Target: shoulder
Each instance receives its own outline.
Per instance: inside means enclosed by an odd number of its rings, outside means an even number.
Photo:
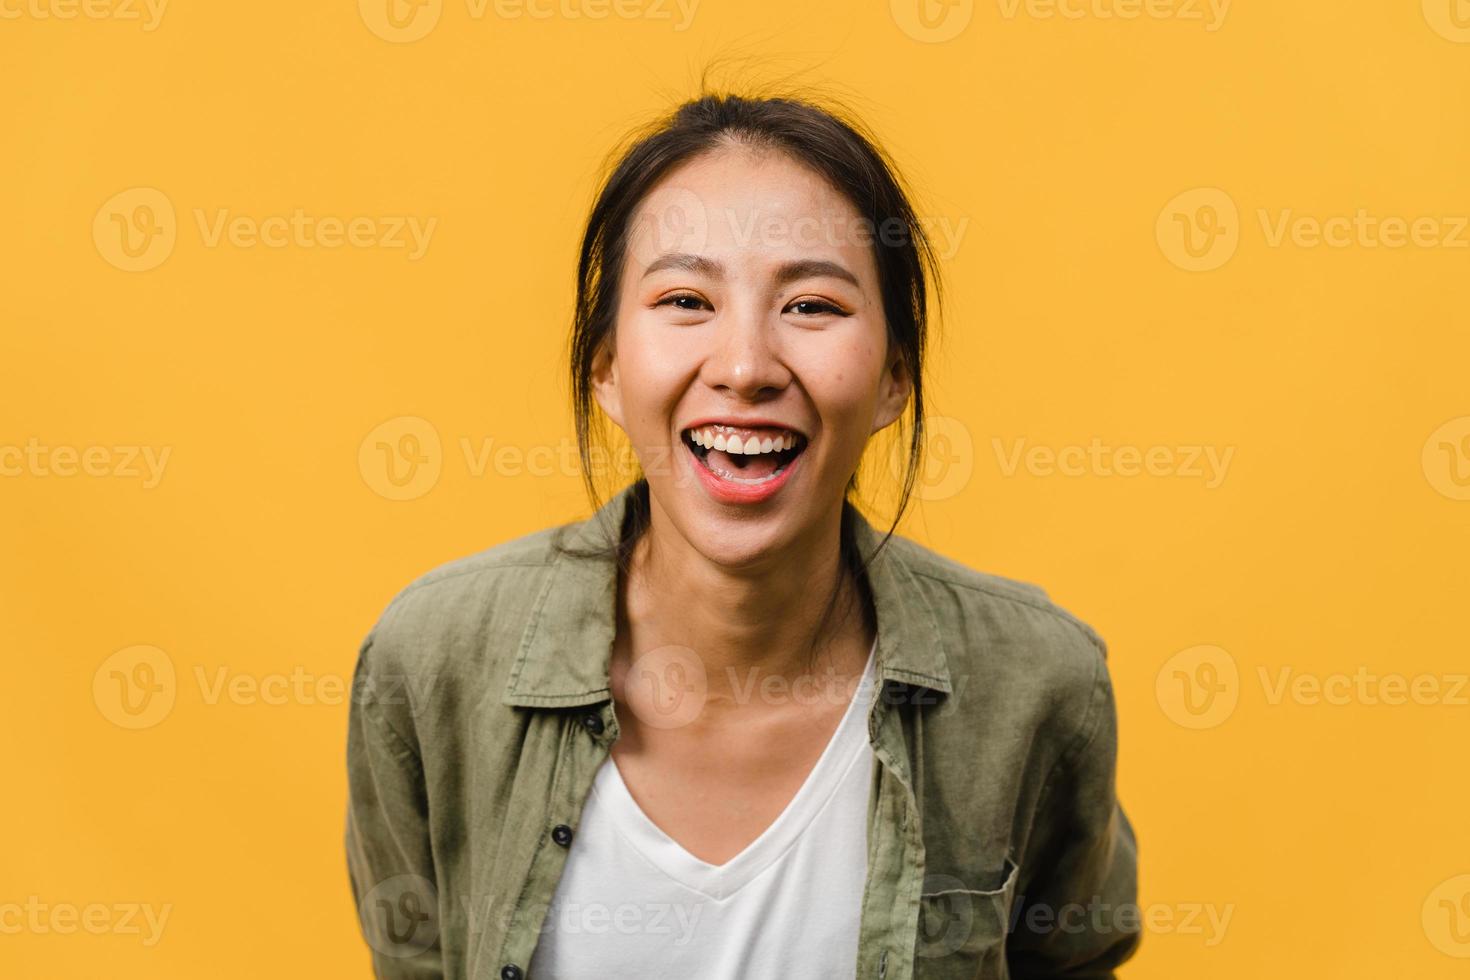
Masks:
[[[889,543],[929,610],[940,632],[955,694],[974,704],[980,699],[963,695],[964,687],[987,689],[1030,704],[1031,710],[1075,722],[1094,716],[1099,702],[1111,695],[1106,667],[1107,645],[1092,625],[1054,600],[1041,585],[976,569],[913,540],[895,535]]]
[[[418,575],[396,593],[383,610],[362,644],[362,657],[375,668],[408,674],[434,669],[449,670],[460,655],[471,650],[484,651],[487,632],[505,635],[504,618],[529,607],[558,555],[558,545],[571,524],[543,528],[444,563]]]

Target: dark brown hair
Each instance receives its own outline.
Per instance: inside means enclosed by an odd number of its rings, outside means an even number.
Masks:
[[[578,265],[574,321],[570,344],[570,378],[584,486],[595,509],[601,501],[594,474],[593,446],[605,433],[593,393],[592,374],[600,350],[612,342],[619,300],[618,289],[633,218],[644,199],[670,170],[701,154],[727,146],[780,151],[819,174],[848,199],[870,230],[889,342],[897,347],[912,383],[906,464],[897,512],[878,548],[866,558],[858,554],[851,523],[857,472],[850,478],[843,506],[840,565],[863,596],[863,615],[870,614],[865,571],[893,534],[908,503],[922,460],[925,414],[923,375],[931,296],[937,309],[940,299],[940,268],[894,165],[875,140],[846,110],[801,98],[707,94],[687,102],[628,139],[616,155],[599,188],[583,234]],[[633,546],[648,526],[648,485],[640,470],[628,519],[616,538],[619,569],[626,573]],[[841,593],[841,578],[833,586],[809,647],[813,658]]]

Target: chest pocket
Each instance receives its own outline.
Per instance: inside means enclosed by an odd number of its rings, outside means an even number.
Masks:
[[[1007,980],[1009,975],[1005,959],[1005,943],[1018,875],[1018,866],[1008,856],[1001,872],[1002,885],[990,890],[978,890],[965,887],[965,882],[950,875],[934,874],[926,876],[920,893],[920,907],[913,973],[918,980]]]

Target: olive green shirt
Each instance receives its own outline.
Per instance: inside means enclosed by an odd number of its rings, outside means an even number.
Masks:
[[[1134,833],[1115,797],[1116,717],[1103,640],[1036,586],[978,572],[895,533],[867,571],[878,629],[876,690],[866,726],[875,757],[869,802],[866,888],[861,901],[857,976],[877,980],[1029,977],[1108,978],[1140,941]],[[618,568],[614,559],[568,557],[554,545],[558,531],[576,548],[615,543],[637,484],[632,484],[587,520],[526,535],[428,572],[395,597],[361,646],[355,675],[348,738],[347,865],[361,924],[379,977],[524,978],[595,774],[620,732],[609,689],[608,663],[615,634]],[[883,536],[850,503],[843,507],[863,556],[870,555]]]

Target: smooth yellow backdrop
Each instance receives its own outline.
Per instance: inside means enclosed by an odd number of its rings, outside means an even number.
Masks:
[[[575,467],[563,364],[577,237],[603,155],[627,129],[687,96],[712,61],[735,83],[780,81],[847,99],[897,157],[941,246],[952,302],[931,362],[935,459],[903,532],[978,568],[1038,583],[1108,639],[1121,723],[1120,793],[1139,832],[1147,936],[1125,978],[1462,977],[1470,964],[1465,604],[1470,585],[1470,345],[1464,289],[1470,269],[1470,10],[1459,0],[1374,4],[1128,0],[788,3],[723,0],[453,0],[227,4],[180,0],[0,0],[0,270],[0,616],[6,799],[0,810],[0,975],[13,978],[367,976],[343,859],[345,690],[360,640],[396,589],[435,564],[587,512]]]

